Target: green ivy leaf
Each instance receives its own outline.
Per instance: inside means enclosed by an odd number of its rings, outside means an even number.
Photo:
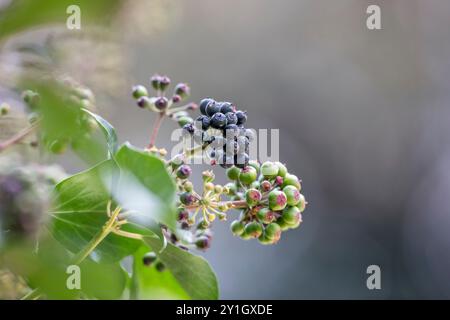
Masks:
[[[112,160],[107,160],[89,170],[72,176],[58,184],[55,188],[55,205],[51,214],[52,218],[49,227],[54,237],[70,251],[74,253],[80,252],[98,233],[108,220],[106,210],[108,202],[111,198],[108,186],[112,185],[117,176],[117,168]],[[99,261],[117,261],[133,253],[141,245],[141,241],[127,238],[110,233],[93,252],[93,257]],[[150,231],[131,224],[123,226],[123,231],[136,232],[147,234],[154,234]]]
[[[102,117],[86,109],[81,109],[96,121],[102,130],[106,138],[110,157],[111,158],[113,157],[117,149],[118,143],[117,136],[114,127],[106,120]]]
[[[165,249],[161,251],[161,243],[151,238],[145,238],[145,242],[154,250],[158,257],[164,264],[181,286],[192,299],[209,300],[218,299],[219,293],[217,278],[209,263],[203,258],[181,249],[169,243]]]
[[[162,272],[157,271],[154,265],[149,266],[143,265],[143,258],[146,253],[152,251],[148,246],[144,245],[134,254],[133,269],[133,278],[132,278],[130,291],[132,292],[131,299],[189,299],[189,296],[169,270]]]
[[[120,148],[115,156],[115,160],[120,168],[121,174],[119,183],[116,189],[112,190],[115,198],[122,206],[128,209],[140,213],[137,215],[133,215],[130,219],[135,222],[146,227],[151,227],[153,222],[162,223],[170,228],[174,227],[176,222],[175,205],[176,186],[166,169],[165,164],[160,158],[149,153],[135,148],[128,144],[124,144]]]

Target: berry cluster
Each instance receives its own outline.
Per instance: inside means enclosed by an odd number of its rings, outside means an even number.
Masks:
[[[247,115],[245,111],[237,110],[235,105],[230,102],[218,102],[210,98],[205,98],[200,102],[199,106],[201,114],[193,123],[186,124],[183,128],[186,133],[192,135],[196,144],[209,145],[211,148],[209,155],[212,164],[218,163],[224,168],[229,168],[234,165],[240,168],[247,167],[249,160],[249,154],[250,142],[254,140],[254,132],[243,127],[247,120]]]
[[[248,166],[242,169],[234,167],[227,170],[227,175],[229,179],[234,181],[227,184],[226,186],[234,201],[239,200],[245,201],[247,207],[243,209],[238,220],[233,221],[231,225],[231,230],[234,235],[239,236],[244,239],[257,238],[263,244],[272,244],[277,242],[280,238],[282,231],[297,228],[302,221],[301,213],[305,210],[306,202],[304,196],[300,193],[301,187],[301,183],[295,175],[289,173],[284,165],[278,162],[265,162],[260,166],[258,162],[252,160]]]

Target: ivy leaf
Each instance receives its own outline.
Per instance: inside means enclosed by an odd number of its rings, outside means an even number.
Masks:
[[[54,237],[70,251],[76,254],[82,250],[93,239],[106,223],[108,219],[106,208],[108,202],[111,198],[108,186],[112,185],[117,176],[117,167],[112,160],[107,160],[84,172],[75,175],[59,183],[55,188],[55,204],[51,216],[49,228]],[[141,245],[141,241],[122,237],[115,234],[110,234],[94,249],[93,256],[96,261],[107,261],[112,262],[117,261],[133,253]],[[151,231],[135,225],[131,224],[121,227],[126,231],[156,236]]]
[[[151,238],[145,238],[145,242],[154,250],[158,257],[164,264],[181,286],[192,299],[209,300],[218,299],[219,293],[217,278],[209,263],[203,258],[195,255],[169,243],[165,249],[160,252],[161,243]]]
[[[98,124],[102,130],[106,138],[108,147],[108,151],[111,159],[113,157],[117,149],[118,144],[117,140],[117,136],[114,127],[106,120],[102,117],[86,109],[82,109],[85,113],[92,117]]]
[[[133,257],[134,258],[133,265],[133,276],[130,289],[132,299],[189,299],[189,296],[181,286],[171,272],[168,270],[161,272],[157,271],[154,264],[150,266],[143,265],[143,258],[145,254],[151,250],[148,246],[142,245],[140,249],[136,251]]]
[[[128,144],[124,144],[120,148],[115,156],[115,160],[120,168],[121,173],[120,180],[116,189],[111,191],[115,198],[121,205],[129,210],[140,213],[138,215],[134,215],[129,219],[135,222],[146,227],[151,227],[155,222],[164,224],[170,228],[174,227],[176,222],[175,205],[176,186],[166,169],[165,164],[161,159],[145,151],[140,150]]]

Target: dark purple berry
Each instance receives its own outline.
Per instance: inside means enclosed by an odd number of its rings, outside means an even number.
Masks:
[[[183,126],[183,132],[185,132],[191,135],[194,134],[195,128],[193,123],[188,123]]]
[[[141,108],[145,108],[149,106],[151,102],[150,103],[150,99],[146,96],[144,96],[140,97],[137,101],[137,105]]]
[[[208,116],[202,115],[196,119],[196,124],[197,128],[201,128],[203,130],[208,130],[208,129],[210,125],[210,118]]]
[[[160,89],[163,91],[169,86],[171,82],[170,78],[166,76],[162,76],[160,80]]]
[[[191,166],[185,165],[181,165],[178,169],[176,175],[177,173],[177,177],[181,179],[187,179],[190,175],[192,171],[190,167]]]
[[[229,113],[230,113],[234,112],[234,107],[232,103],[230,102],[221,102],[220,105],[220,112],[224,114]]]
[[[168,104],[168,99],[165,97],[160,97],[155,101],[155,105],[157,109],[162,110],[166,108]]]
[[[237,119],[237,124],[240,125],[244,124],[247,120],[247,117],[246,112],[241,111],[237,111],[236,113]]]
[[[227,125],[227,121],[226,116],[222,113],[219,112],[212,115],[210,122],[210,125],[214,128],[219,129],[223,128]]]
[[[206,109],[209,104],[215,103],[216,102],[212,99],[210,98],[206,98],[200,101],[200,110],[201,114],[206,115]]]
[[[214,101],[212,102],[210,102],[206,107],[206,115],[210,116],[211,117],[215,114],[219,112],[220,112],[220,106]]]
[[[230,124],[237,124],[238,119],[235,113],[233,112],[227,112],[229,113],[225,113],[227,119],[227,123]],[[222,110],[221,112],[223,113]]]
[[[184,98],[190,94],[190,88],[187,84],[183,83],[180,83],[176,85],[175,90],[175,94],[179,96]]]

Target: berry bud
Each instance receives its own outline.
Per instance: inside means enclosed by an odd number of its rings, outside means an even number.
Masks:
[[[241,171],[239,168],[235,167],[232,167],[227,170],[227,176],[229,179],[234,181],[238,179]]]
[[[0,116],[3,116],[8,114],[10,110],[10,106],[8,104],[4,103],[3,102],[0,106]]]
[[[176,95],[173,95],[171,99],[173,103],[177,103],[181,101],[181,96],[174,94]]]
[[[185,205],[190,205],[194,203],[195,202],[195,198],[193,194],[189,192],[185,192],[180,194],[180,201]]]
[[[210,98],[206,98],[201,100],[199,106],[201,114],[206,115],[207,115],[206,110],[207,106],[210,104],[214,103],[216,102],[212,99]]]
[[[270,223],[275,220],[275,214],[268,208],[264,208],[266,207],[262,208],[258,211],[256,217],[257,215],[258,220],[266,224]]]
[[[288,174],[285,175],[284,181],[282,186],[283,188],[288,185],[291,185],[295,187],[300,191],[301,189],[301,185],[297,177],[297,176],[288,173]]]
[[[283,188],[283,191],[286,195],[287,199],[287,203],[288,205],[293,206],[297,205],[300,201],[300,193],[297,189],[297,188],[291,185],[289,185]]]
[[[140,108],[146,108],[150,107],[151,103],[150,99],[146,96],[143,96],[139,98],[138,97],[137,104]]]
[[[207,237],[202,236],[196,240],[195,244],[198,249],[200,249],[204,250],[210,247],[210,239]]]
[[[305,198],[303,194],[300,194],[299,201],[297,205],[298,209],[299,207],[300,212],[303,212],[304,211],[306,206],[306,202]]]
[[[285,165],[284,165],[280,162],[275,162],[275,165],[277,165],[279,170],[278,172],[278,176],[280,176],[284,178],[285,177],[287,173],[287,169]]]
[[[281,235],[281,227],[276,223],[271,223],[267,225],[265,229],[265,233],[266,237],[272,240],[278,241]]]
[[[279,170],[278,166],[271,162],[267,161],[268,162],[264,162],[261,167],[261,172],[264,177],[268,178],[272,178],[276,176],[277,176]]]
[[[247,185],[251,184],[252,182],[256,180],[257,176],[257,172],[256,169],[250,166],[246,166],[246,167],[242,169],[239,175],[239,181],[244,184]]]
[[[155,90],[159,90],[160,88],[161,76],[157,74],[153,75],[150,79],[150,81],[152,86]]]
[[[245,194],[245,198],[247,203],[249,207],[253,207],[257,205],[261,199],[261,194],[258,190],[254,189],[248,189]]]
[[[143,263],[145,266],[149,266],[158,259],[155,253],[153,252],[147,252],[143,257]]]
[[[290,206],[288,207],[287,207],[283,210],[282,215],[283,220],[290,226],[295,224],[299,222],[301,218],[300,210],[296,207],[294,206]]]
[[[208,182],[212,182],[215,178],[215,176],[213,172],[209,170],[202,172],[202,178],[205,183]]]
[[[137,85],[132,88],[132,96],[136,99],[138,99],[144,96],[148,96],[148,92],[146,88],[144,86],[140,85]]]
[[[168,104],[168,99],[165,97],[160,97],[155,101],[155,105],[158,110],[163,110],[167,108]]]
[[[192,182],[188,181],[186,181],[183,185],[184,190],[188,192],[191,192],[193,190],[193,186]]]
[[[31,125],[32,124],[36,123],[39,118],[39,114],[36,112],[31,112],[28,116],[28,121]]]
[[[184,128],[184,126],[188,125],[186,124],[191,124],[193,123],[193,119],[192,118],[187,116],[184,116],[180,118],[179,117],[178,122],[179,126]]]
[[[213,128],[219,129],[223,128],[227,125],[227,121],[226,116],[222,113],[218,112],[214,114],[213,114],[210,120],[210,123]]]
[[[176,173],[177,177],[181,179],[187,179],[190,175],[192,171],[190,167],[187,165],[181,165],[178,169]]]
[[[269,191],[272,187],[271,183],[267,180],[265,180],[261,182],[261,190],[265,192]]]
[[[223,191],[223,187],[220,185],[215,185],[214,188],[214,192],[217,194],[221,194]]]
[[[187,84],[183,83],[180,83],[176,85],[175,90],[175,94],[178,95],[183,98],[187,97],[190,93],[190,88]]]
[[[169,86],[171,82],[170,78],[166,76],[162,76],[160,79],[160,89],[163,91]]]
[[[279,186],[281,186],[283,183],[283,178],[281,176],[277,176],[275,179],[275,183]]]
[[[240,125],[244,124],[247,120],[247,116],[245,112],[241,111],[237,111],[236,113],[237,119],[238,119],[237,124]]]
[[[209,182],[205,184],[204,187],[206,191],[210,191],[214,190],[214,184],[210,182]]]
[[[276,211],[283,210],[286,206],[287,202],[287,198],[283,191],[277,190],[272,190],[269,194],[269,205],[270,209]]]
[[[244,224],[238,220],[236,220],[232,222],[230,226],[231,232],[236,236],[240,236],[244,232],[244,228],[245,228]]]
[[[261,224],[255,221],[248,223],[245,227],[244,232],[245,234],[251,236],[249,237],[257,238],[262,234],[263,230]]]

